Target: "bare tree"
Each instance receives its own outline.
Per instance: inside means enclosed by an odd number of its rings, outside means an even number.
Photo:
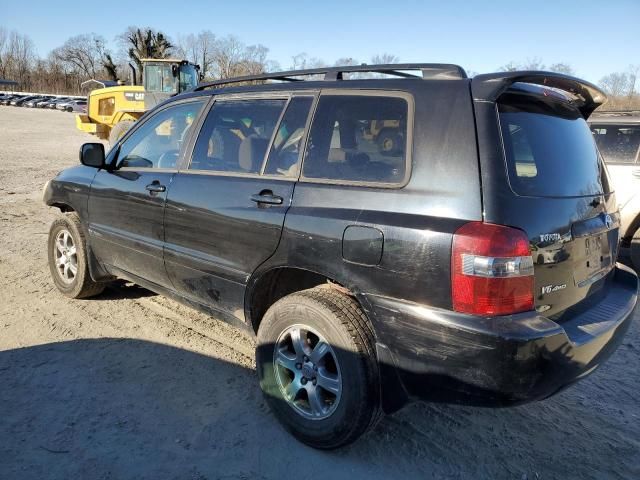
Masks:
[[[31,80],[33,68],[36,60],[36,54],[32,40],[27,36],[14,31],[6,32],[3,35],[2,60],[2,76],[17,81],[21,87],[27,89],[31,87]]]
[[[54,55],[62,62],[70,66],[74,69],[82,76],[89,78],[97,78],[103,71],[105,56],[108,55],[104,38],[92,33],[79,35],[70,38],[60,47],[54,50]]]
[[[217,47],[218,49],[216,36],[209,29],[196,34],[190,34],[185,37],[179,37],[177,49],[179,54],[184,58],[196,64],[200,65],[202,74],[207,78],[214,78],[214,66],[215,62],[214,58]]]
[[[548,69],[550,71],[564,74],[569,75],[575,75],[575,72],[572,66],[566,63],[560,62],[559,63],[555,63],[549,66]]]
[[[507,72],[520,70],[519,64],[518,64],[514,61],[510,61],[510,62],[498,68],[499,71]]]
[[[143,83],[143,68],[142,59],[147,58],[158,58],[156,59],[168,58],[173,52],[174,46],[169,39],[163,32],[154,30],[150,28],[141,28],[131,26],[125,32],[119,36],[120,41],[126,50],[129,57],[136,65],[138,70],[138,79],[139,83]]]
[[[293,62],[290,67],[291,70],[310,69],[326,67],[327,65],[325,61],[317,57],[309,57],[306,52],[302,52],[291,57]]]
[[[545,70],[545,65],[539,57],[534,57],[532,58],[527,58],[526,61],[519,66],[519,69],[524,70]]]
[[[609,96],[616,97],[622,96],[628,93],[630,81],[627,73],[615,72],[605,76],[600,80],[599,85]]]
[[[400,60],[398,56],[392,54],[386,53],[376,54],[371,57],[371,64],[390,64],[399,63]]]

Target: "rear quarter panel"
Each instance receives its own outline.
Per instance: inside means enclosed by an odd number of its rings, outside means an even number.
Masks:
[[[407,185],[401,188],[385,188],[300,182],[296,185],[292,205],[287,213],[281,242],[274,256],[256,273],[281,265],[314,271],[337,281],[361,297],[371,295],[394,297],[445,308],[451,307],[450,278],[450,260],[452,235],[459,226],[468,221],[482,219],[482,213],[474,121],[468,81],[421,81],[412,92],[415,108],[412,148],[411,175]],[[377,265],[364,265],[343,259],[343,237],[348,226],[364,226],[383,233],[382,257]]]

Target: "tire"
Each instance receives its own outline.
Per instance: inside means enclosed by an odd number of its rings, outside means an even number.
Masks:
[[[291,294],[279,300],[268,309],[259,327],[257,338],[256,362],[261,388],[272,411],[282,425],[300,441],[315,448],[334,449],[351,443],[375,425],[381,416],[379,375],[375,352],[375,342],[373,332],[363,311],[353,298],[329,286],[322,286]],[[293,338],[300,338],[297,350],[293,345]],[[312,397],[319,401],[312,402]]]
[[[83,228],[76,212],[66,214],[53,222],[50,228],[48,240],[48,261],[53,282],[60,292],[70,298],[87,298],[100,294],[107,284],[94,282],[91,278],[88,268],[86,242]]]
[[[384,155],[389,155],[387,156],[396,155],[402,151],[403,145],[403,140],[402,136],[393,129],[387,128],[381,131],[378,136],[377,141],[378,147],[380,152]]]
[[[133,125],[134,121],[130,120],[122,120],[113,127],[109,135],[109,143],[112,147],[129,129]]]
[[[631,240],[630,247],[629,251],[632,265],[636,272],[640,272],[640,228],[634,234],[633,238]]]

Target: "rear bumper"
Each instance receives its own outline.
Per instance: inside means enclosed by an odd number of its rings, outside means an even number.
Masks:
[[[373,310],[383,379],[386,410],[391,410],[408,398],[488,406],[507,406],[546,398],[592,372],[616,350],[633,317],[638,295],[638,278],[629,268],[617,264],[608,293],[590,309],[559,324],[535,312],[492,318],[474,317],[389,298],[369,295],[367,299]]]

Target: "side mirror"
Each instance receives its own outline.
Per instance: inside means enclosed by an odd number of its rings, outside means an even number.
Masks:
[[[81,146],[79,154],[81,164],[91,167],[98,168],[105,168],[105,154],[104,145],[100,143],[86,143]]]

